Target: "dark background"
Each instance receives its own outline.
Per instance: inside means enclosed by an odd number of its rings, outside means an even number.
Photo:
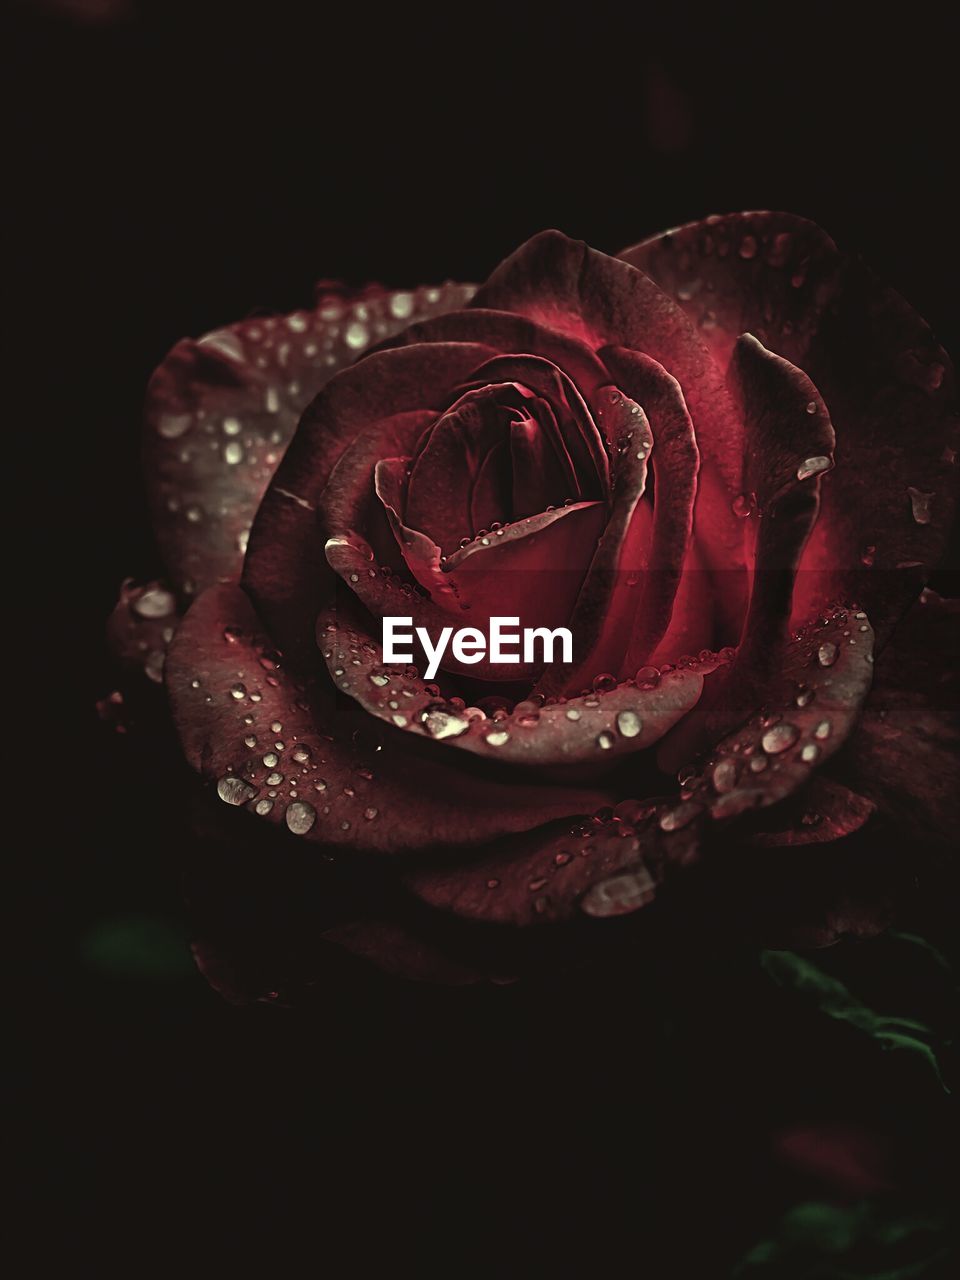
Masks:
[[[6,569],[28,568],[32,605],[14,610],[18,655],[8,678],[30,701],[23,720],[40,731],[7,778],[26,819],[21,843],[32,881],[13,985],[28,1009],[14,1058],[24,1070],[15,1116],[26,1120],[21,1183],[38,1214],[30,1241],[105,1269],[227,1272],[265,1252],[268,1275],[349,1263],[348,1275],[387,1265],[461,1276],[595,1274],[720,1277],[794,1204],[828,1192],[775,1156],[775,1135],[798,1124],[854,1122],[872,1107],[885,1113],[908,1206],[935,1195],[939,1113],[926,1085],[862,1058],[864,1046],[775,1001],[743,952],[706,956],[693,939],[664,965],[604,982],[451,994],[409,991],[363,979],[345,983],[308,1016],[259,1005],[235,1009],[208,990],[186,958],[178,863],[186,846],[174,799],[181,779],[167,742],[115,736],[97,723],[94,703],[116,683],[100,638],[121,579],[158,573],[139,476],[139,415],[147,376],[172,344],[258,309],[305,306],[319,277],[397,285],[480,279],[525,237],[551,224],[610,253],[665,227],[715,212],[770,206],[809,215],[878,268],[956,350],[955,44],[930,15],[899,13],[842,30],[836,6],[713,6],[711,17],[677,5],[653,19],[636,6],[457,8],[347,6],[305,19],[312,7],[70,2],[16,5],[7,42],[15,222],[8,273],[18,291],[5,316],[16,356],[7,387],[26,396],[8,431],[8,504],[17,507]]]

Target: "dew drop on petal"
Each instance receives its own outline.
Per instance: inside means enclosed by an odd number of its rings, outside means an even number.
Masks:
[[[226,775],[218,780],[217,791],[219,798],[226,803],[236,806],[243,804],[254,797],[256,793],[243,779],[232,775]]]
[[[637,870],[612,877],[593,886],[583,898],[581,906],[585,914],[597,918],[613,917],[635,911],[654,898],[656,886],[648,870],[641,866]]]
[[[642,732],[642,721],[639,715],[632,709],[624,709],[617,714],[616,721],[616,726],[620,734],[626,738],[634,738]]]
[[[830,469],[833,465],[831,460],[828,456],[818,455],[806,458],[798,467],[796,474],[798,480],[802,481]]]
[[[817,651],[817,660],[820,666],[825,667],[830,667],[835,663],[838,655],[838,648],[836,644],[828,641],[822,644]]]
[[[932,505],[934,493],[921,491],[909,485],[907,491],[910,497],[913,519],[917,524],[926,525],[931,523],[932,517]]]
[[[612,748],[615,744],[615,738],[609,731],[603,731],[598,736],[596,740],[597,745],[602,749],[607,750]]]
[[[419,720],[425,732],[432,737],[440,739],[459,736],[468,731],[471,722],[457,708],[448,703],[438,702],[429,705],[420,712]]]
[[[761,748],[768,754],[777,754],[786,750],[796,742],[799,736],[799,729],[794,725],[786,722],[782,722],[774,726],[765,732],[761,739]]]
[[[673,832],[684,828],[697,818],[702,811],[703,806],[696,801],[683,801],[674,808],[669,810],[662,815],[659,821],[660,828],[665,832]]]
[[[652,690],[658,686],[660,682],[661,676],[659,669],[652,666],[641,667],[636,673],[635,680],[637,688],[643,691],[648,691]]]
[[[717,762],[712,771],[711,780],[716,791],[720,794],[728,793],[735,788],[737,781],[737,762],[730,758],[724,758]]]
[[[285,815],[286,826],[294,835],[305,835],[313,826],[317,817],[315,809],[308,803],[301,801],[296,801],[287,808]]]

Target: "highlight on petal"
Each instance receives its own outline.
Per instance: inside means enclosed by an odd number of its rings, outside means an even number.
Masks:
[[[505,764],[535,766],[574,764],[610,765],[620,757],[644,749],[660,738],[696,704],[702,690],[704,675],[716,669],[722,661],[713,654],[693,664],[667,672],[640,688],[633,682],[611,685],[609,690],[544,704],[542,698],[525,699],[491,719],[482,710],[441,694],[441,685],[423,681],[414,668],[384,663],[381,645],[337,610],[323,612],[318,622],[318,642],[337,689],[349,695],[380,722],[395,726],[414,738],[431,738],[445,746]]]
[[[166,683],[185,756],[228,806],[242,806],[265,822],[311,842],[333,847],[387,853],[476,844],[608,801],[604,792],[587,788],[564,788],[506,780],[459,768],[457,758],[437,758],[433,743],[418,744],[389,727],[375,725],[356,703],[335,697],[326,678],[311,684],[295,681],[285,672],[244,591],[228,585],[208,590],[194,603],[175,637],[167,659]],[[423,785],[412,784],[420,768]]]
[[[783,212],[752,212],[715,217],[670,231],[623,252],[622,257],[648,274],[680,304],[725,368],[738,335],[746,331],[805,371],[819,389],[837,432],[836,468],[823,490],[822,513],[807,553],[808,563],[822,573],[826,591],[835,598],[856,599],[872,617],[881,646],[944,552],[957,502],[957,460],[960,438],[954,370],[949,357],[908,302],[877,279],[862,263],[839,253],[830,238],[812,222]]]
[[[214,582],[238,575],[250,529],[261,498],[306,407],[331,376],[352,363],[365,347],[416,320],[463,305],[473,293],[473,286],[448,284],[441,287],[411,291],[374,291],[352,296],[322,295],[316,308],[279,316],[256,317],[213,331],[196,341],[186,339],[176,344],[153,374],[146,397],[144,461],[153,521],[160,547],[177,593],[192,594]]]

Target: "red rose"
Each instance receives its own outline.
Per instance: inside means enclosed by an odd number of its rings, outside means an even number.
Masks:
[[[909,796],[921,794],[923,833],[935,843],[949,830],[953,746],[941,681],[950,607],[920,590],[943,554],[956,498],[957,424],[951,363],[911,307],[805,220],[772,212],[714,217],[646,241],[613,259],[552,231],[535,237],[499,266],[483,287],[323,296],[315,311],[244,322],[173,349],[150,383],[146,455],[158,532],[177,592],[196,597],[169,646],[165,679],[186,757],[224,801],[347,860],[382,854],[380,867],[358,860],[371,887],[383,875],[402,907],[329,932],[341,944],[417,974],[427,970],[419,924],[540,925],[634,913],[700,862],[717,873],[728,850],[836,842],[880,818],[916,827]],[[576,645],[571,663],[464,664],[447,650],[435,682],[381,658],[381,619],[402,614],[437,637],[443,627],[486,629],[492,616],[518,616],[523,626],[569,627]],[[856,925],[849,905],[809,926],[818,939]],[[923,615],[943,631],[931,650]]]

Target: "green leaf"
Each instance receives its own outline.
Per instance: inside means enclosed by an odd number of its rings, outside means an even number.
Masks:
[[[779,985],[792,990],[811,1001],[824,1015],[852,1026],[876,1040],[885,1051],[898,1050],[915,1054],[926,1063],[945,1092],[950,1092],[943,1080],[939,1064],[932,1045],[936,1038],[930,1027],[918,1019],[880,1013],[871,1008],[851,992],[842,982],[825,972],[806,957],[787,951],[761,951],[761,966],[770,978]]]

